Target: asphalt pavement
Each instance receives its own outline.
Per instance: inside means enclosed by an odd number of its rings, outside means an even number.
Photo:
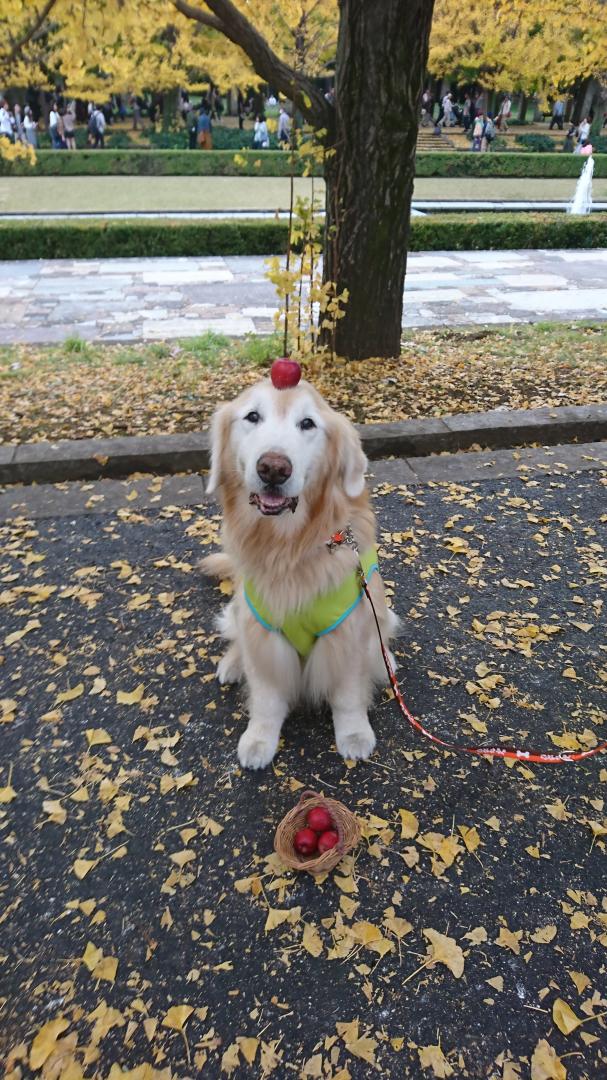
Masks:
[[[235,752],[247,708],[242,690],[218,686],[212,672],[221,650],[213,620],[230,587],[202,579],[196,562],[217,540],[220,516],[195,477],[148,478],[11,490],[0,505],[0,718],[3,746],[0,774],[0,1050],[9,1053],[8,1076],[118,1077],[140,1065],[142,1077],[352,1077],[587,1078],[607,1075],[606,995],[607,927],[605,782],[607,759],[554,768],[486,761],[440,752],[408,729],[386,691],[371,710],[379,744],[371,762],[348,765],[335,753],[329,714],[301,708],[288,720],[275,766],[257,774],[240,771]],[[396,649],[405,698],[432,731],[465,743],[554,750],[591,747],[607,736],[606,537],[607,454],[603,443],[580,454],[579,469],[568,467],[560,451],[512,453],[509,470],[491,468],[492,455],[458,455],[461,467],[429,470],[426,482],[405,483],[395,462],[374,466],[382,570],[404,629]],[[307,787],[338,797],[360,816],[364,838],[357,851],[323,882],[282,869],[271,855],[275,826]],[[582,1023],[565,1036],[552,1018],[560,998]]]

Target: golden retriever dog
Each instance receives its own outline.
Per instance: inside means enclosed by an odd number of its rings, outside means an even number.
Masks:
[[[216,671],[221,684],[246,679],[249,699],[249,723],[237,746],[241,766],[257,770],[266,767],[275,756],[284,719],[298,700],[330,703],[338,752],[346,759],[367,759],[373,752],[376,740],[367,715],[374,686],[387,681],[371,607],[360,587],[357,552],[345,545],[331,550],[327,543],[333,534],[349,525],[357,544],[386,642],[394,635],[399,622],[386,603],[383,584],[377,566],[375,521],[365,481],[366,459],[355,427],[329,407],[321,396],[307,381],[288,389],[277,389],[266,379],[245,390],[236,400],[220,407],[214,415],[211,430],[211,470],[206,491],[216,494],[223,508],[222,552],[210,555],[201,564],[207,574],[234,579],[234,593],[217,623],[229,646]]]

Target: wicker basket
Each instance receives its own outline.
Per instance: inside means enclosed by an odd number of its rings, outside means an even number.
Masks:
[[[305,870],[314,875],[330,871],[337,865],[341,858],[358,844],[361,835],[359,825],[355,814],[339,801],[324,797],[308,790],[303,792],[297,805],[282,819],[275,833],[274,848],[284,864],[297,870]],[[305,826],[305,818],[311,808],[322,806],[330,814],[339,837],[338,844],[324,853],[310,857],[305,857],[298,854],[294,847],[294,838],[296,833]]]

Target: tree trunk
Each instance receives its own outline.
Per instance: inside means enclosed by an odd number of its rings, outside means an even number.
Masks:
[[[327,201],[324,280],[336,282],[338,292],[349,291],[345,317],[337,322],[334,345],[338,355],[353,359],[375,356],[392,357],[400,355],[404,283],[414,176],[420,100],[426,64],[434,0],[340,0],[340,21],[336,65],[336,106],[334,144],[335,154],[328,157],[326,169]]]
[[[179,97],[179,88],[174,88],[162,93],[162,130],[166,132],[170,131],[176,128],[177,124],[177,120]]]
[[[523,91],[520,95],[520,101],[518,118],[520,123],[524,124],[526,116],[528,101],[527,94]]]
[[[587,114],[590,108],[593,90],[591,77],[583,81],[576,94],[571,117],[572,122],[578,124]]]
[[[595,79],[593,82],[593,95],[589,110],[593,115],[590,134],[591,140],[601,135],[607,100],[607,87]]]

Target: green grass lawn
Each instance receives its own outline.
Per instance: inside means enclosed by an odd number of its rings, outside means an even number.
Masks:
[[[251,177],[167,177],[106,176],[102,177],[0,177],[0,213],[66,212],[157,211],[287,210],[289,203],[289,178]],[[571,200],[575,184],[570,179],[488,178],[420,178],[415,181],[414,195],[419,199],[485,200],[490,199],[521,200]],[[312,188],[311,179],[297,178],[295,182],[296,194],[309,196]],[[607,179],[598,179],[593,186],[595,199],[607,199]],[[324,182],[316,178],[314,185],[320,200],[324,198]]]

